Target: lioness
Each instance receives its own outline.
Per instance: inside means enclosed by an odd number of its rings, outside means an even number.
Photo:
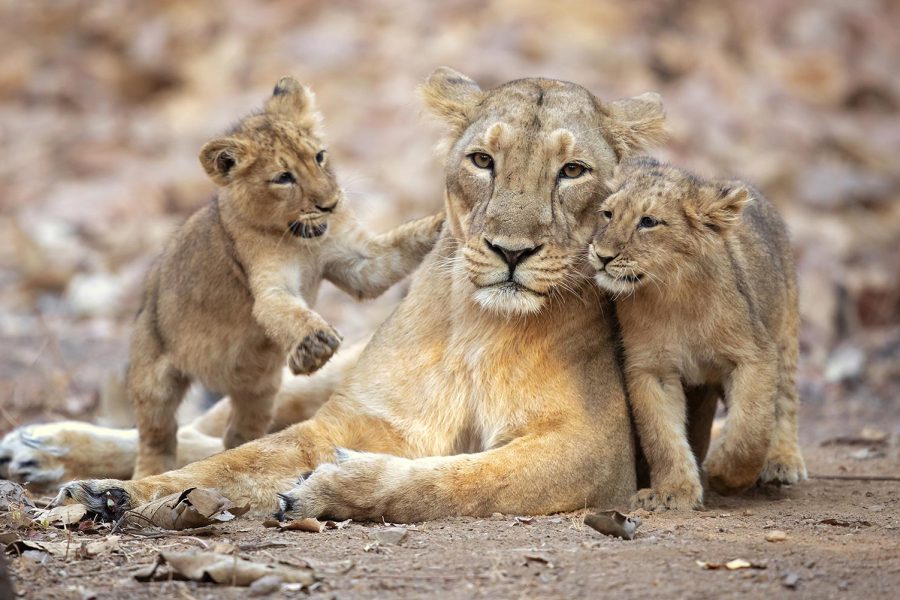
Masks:
[[[612,305],[595,289],[585,251],[595,228],[595,213],[616,163],[662,138],[664,117],[658,96],[647,95],[606,104],[578,85],[549,79],[520,79],[487,91],[455,71],[443,67],[432,74],[421,89],[426,105],[448,125],[444,234],[415,275],[409,294],[381,327],[329,401],[310,420],[175,471],[134,481],[92,480],[65,485],[57,501],[71,497],[110,519],[133,505],[192,486],[213,486],[238,503],[250,502],[257,511],[281,510],[287,517],[319,516],[411,522],[451,515],[489,515],[494,512],[540,514],[622,502],[637,490],[633,437],[616,351]]]
[[[625,354],[625,374],[634,418],[650,468],[651,488],[639,490],[634,503],[648,509],[690,509],[701,505],[703,492],[696,462],[687,439],[684,384],[722,386],[728,410],[726,423],[705,464],[711,487],[721,493],[737,493],[758,481],[794,484],[807,476],[798,444],[797,419],[798,398],[795,384],[799,321],[796,279],[786,228],[769,200],[739,181],[704,181],[685,171],[643,158],[624,162],[611,193],[600,207],[601,223],[591,245],[590,260],[597,270],[596,283],[615,296]]]
[[[224,447],[232,448],[265,434],[270,424],[274,397],[280,386],[286,357],[294,374],[310,374],[326,363],[340,344],[339,333],[311,308],[323,277],[359,299],[375,297],[413,270],[435,243],[443,223],[442,215],[420,219],[375,238],[363,229],[346,206],[318,130],[320,118],[309,89],[290,77],[280,79],[262,111],[246,117],[226,134],[203,145],[199,159],[210,178],[219,186],[218,196],[208,207],[198,210],[175,234],[148,275],[142,305],[133,330],[127,379],[128,394],[134,404],[139,440],[134,477],[142,477],[170,470],[176,466],[176,409],[192,379],[231,396],[230,420],[224,433]]]

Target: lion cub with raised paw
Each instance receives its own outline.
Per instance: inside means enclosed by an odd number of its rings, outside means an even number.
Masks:
[[[176,453],[176,409],[192,379],[231,396],[231,416],[223,439],[228,449],[265,434],[272,418],[273,399],[280,385],[286,357],[293,374],[310,374],[322,366],[338,348],[341,338],[337,331],[310,307],[324,278],[358,299],[376,297],[415,268],[434,245],[444,224],[442,214],[411,222],[381,236],[371,237],[356,221],[343,199],[318,131],[320,119],[310,90],[289,77],[280,79],[262,111],[246,117],[224,136],[208,142],[198,155],[203,167],[219,188],[218,197],[208,206],[196,212],[176,233],[147,277],[142,307],[137,317],[131,345],[127,387],[135,407],[140,444],[133,477],[142,477],[174,469]]]
[[[733,495],[760,481],[793,484],[807,477],[798,443],[797,424],[798,397],[795,384],[799,322],[796,277],[786,227],[770,202],[742,182],[703,181],[685,171],[645,158],[624,163],[611,186],[612,193],[600,207],[601,221],[588,254],[600,287],[614,295],[624,347],[626,379],[635,422],[649,463],[652,488],[638,491],[633,504],[646,509],[691,509],[702,505],[703,493],[698,466],[688,442],[684,385],[712,385],[721,389],[728,411],[725,426],[704,464],[710,486],[718,492]]]

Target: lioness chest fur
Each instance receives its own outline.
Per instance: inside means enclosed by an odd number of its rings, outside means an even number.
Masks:
[[[698,506],[703,500],[699,470],[688,443],[684,386],[720,386],[728,409],[726,425],[705,464],[711,487],[722,493],[736,493],[758,481],[795,483],[807,476],[797,440],[797,396],[795,382],[799,321],[794,267],[786,229],[774,207],[764,197],[741,182],[704,181],[684,171],[645,158],[625,162],[613,184],[614,191],[600,207],[601,222],[589,252],[599,286],[614,295],[624,344],[627,384],[634,417],[650,467],[652,489],[639,490],[634,503],[649,509],[684,509]]]
[[[230,396],[232,409],[224,439],[226,449],[265,434],[272,416],[273,399],[280,386],[286,356],[293,374],[310,374],[326,363],[340,344],[340,335],[311,308],[323,278],[358,298],[373,298],[413,270],[437,239],[444,219],[439,215],[412,222],[377,238],[362,229],[346,206],[318,133],[319,117],[310,91],[289,77],[281,79],[263,111],[245,118],[227,134],[206,144],[199,155],[202,165],[220,189],[216,200],[193,215],[173,237],[147,278],[142,309],[138,316],[132,339],[127,389],[135,407],[140,440],[135,477],[158,473],[174,468],[177,442],[174,412],[192,379]]]

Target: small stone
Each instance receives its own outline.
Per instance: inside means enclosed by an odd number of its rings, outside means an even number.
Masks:
[[[377,529],[370,535],[380,544],[399,544],[407,535],[407,529],[400,527],[390,527],[382,529]]]
[[[787,535],[784,531],[778,530],[774,530],[769,532],[765,536],[766,541],[771,542],[779,542],[787,540]]]
[[[267,575],[253,582],[249,587],[249,596],[263,596],[268,595],[280,590],[282,583],[282,578],[276,575]]]
[[[796,573],[788,573],[782,581],[782,585],[787,588],[792,589],[796,589],[799,581],[799,575]]]

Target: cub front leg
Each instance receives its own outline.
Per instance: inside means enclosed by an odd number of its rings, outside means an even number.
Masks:
[[[686,401],[680,378],[674,374],[663,380],[653,374],[633,369],[628,375],[628,383],[631,405],[641,444],[649,464],[651,477],[651,488],[639,490],[632,500],[632,505],[650,510],[687,510],[699,507],[702,503],[703,493],[698,470],[686,431]]]
[[[296,375],[313,373],[325,364],[339,348],[342,338],[340,334],[318,314],[306,306],[302,298],[289,292],[284,285],[276,285],[263,279],[255,286],[261,289],[255,293],[253,315],[271,338],[283,348],[288,355],[288,363],[292,373]]]

